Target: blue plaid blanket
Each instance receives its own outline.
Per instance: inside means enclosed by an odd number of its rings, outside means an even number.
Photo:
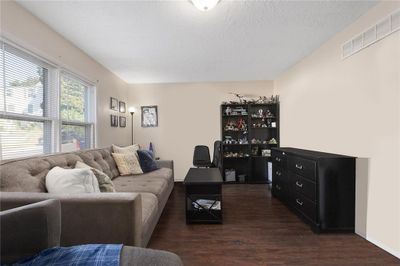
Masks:
[[[77,265],[94,266],[118,266],[120,261],[120,254],[123,244],[90,244],[88,245],[83,245],[68,247],[57,247],[46,249],[38,254],[18,262],[12,265],[21,265],[26,266],[30,265],[67,266]]]

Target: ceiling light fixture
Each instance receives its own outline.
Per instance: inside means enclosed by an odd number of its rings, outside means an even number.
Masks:
[[[196,8],[202,11],[208,11],[215,7],[218,4],[219,0],[191,0],[191,1]]]

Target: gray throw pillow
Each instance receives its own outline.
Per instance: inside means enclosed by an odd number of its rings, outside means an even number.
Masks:
[[[106,174],[99,170],[95,168],[91,167],[83,162],[77,161],[75,167],[76,168],[87,169],[91,169],[91,170],[96,177],[98,181],[100,190],[102,192],[116,192],[114,185],[110,178]]]

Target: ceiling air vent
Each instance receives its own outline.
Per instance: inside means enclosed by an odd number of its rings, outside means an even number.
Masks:
[[[360,34],[357,35],[342,45],[342,55],[343,59],[348,57],[367,47],[391,34],[400,29],[400,10],[398,10],[393,13]]]

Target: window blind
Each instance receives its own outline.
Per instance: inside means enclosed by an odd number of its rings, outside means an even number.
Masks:
[[[48,107],[45,100],[45,95],[49,85],[49,66],[34,57],[3,42],[0,42],[0,115],[0,141],[1,159],[7,159],[40,154],[51,151],[51,119],[48,115]]]
[[[57,67],[48,63],[33,55],[0,40],[0,160],[36,155],[53,152],[90,148],[94,146],[94,120],[89,107],[93,105],[95,100],[93,91],[95,90],[94,86],[81,80],[73,75],[64,71],[60,71]]]

